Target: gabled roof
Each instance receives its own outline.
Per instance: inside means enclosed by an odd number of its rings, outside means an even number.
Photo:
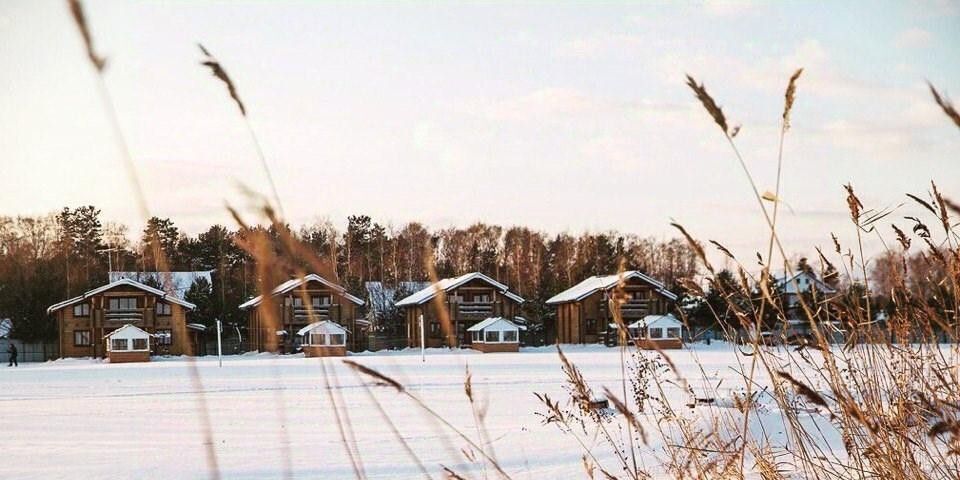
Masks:
[[[119,286],[131,286],[155,295],[163,299],[164,301],[180,305],[191,310],[195,309],[196,305],[181,299],[174,295],[170,295],[161,290],[127,278],[123,278],[94,289],[87,292],[79,296],[50,306],[47,310],[48,314],[79,302]]]
[[[526,327],[515,323],[512,320],[501,317],[490,317],[474,325],[466,330],[470,332],[477,331],[482,331],[494,326],[501,327],[499,330],[526,330]],[[506,327],[508,328],[501,328]]]
[[[275,296],[287,293],[304,284],[310,281],[315,281],[323,284],[335,291],[345,298],[358,305],[364,305],[364,301],[357,297],[350,294],[345,288],[322,277],[316,274],[309,274],[301,278],[296,278],[285,281],[272,290],[271,295]],[[257,306],[263,301],[263,294],[239,305],[239,309],[243,310]]]
[[[798,291],[802,292],[809,291],[809,288],[804,288],[798,284],[801,276],[809,280],[809,284],[816,287],[819,292],[830,294],[836,293],[836,289],[830,286],[820,279],[813,273],[805,271],[800,271],[791,276],[784,274],[776,278],[776,284],[786,293],[798,293],[797,286],[801,287]]]
[[[546,301],[546,304],[551,305],[579,301],[601,290],[609,290],[617,286],[621,279],[625,281],[636,278],[641,280],[653,286],[657,292],[671,300],[676,300],[678,296],[666,289],[663,283],[638,271],[625,271],[622,275],[618,274],[605,276],[593,276],[586,279],[564,291],[557,294]]]
[[[205,271],[147,272],[136,272],[114,271],[109,272],[109,281],[111,282],[125,278],[137,281],[142,283],[151,280],[156,281],[160,285],[162,290],[179,298],[184,300],[186,294],[197,279],[203,278],[212,286],[212,274],[213,270]]]
[[[505,296],[520,304],[526,301],[523,298],[509,291],[507,286],[479,272],[472,272],[457,277],[444,279],[428,286],[397,302],[396,306],[401,307],[422,304],[434,298],[439,290],[446,292],[453,290],[462,285],[474,280],[480,280],[492,286]]]
[[[636,321],[627,326],[632,329],[639,328],[659,327],[666,328],[684,327],[681,321],[671,314],[666,314],[664,315],[648,315],[637,321]]]
[[[314,330],[318,329],[327,334],[347,334],[348,332],[343,326],[331,321],[324,320],[312,323],[300,329],[297,333],[297,335],[302,336]]]
[[[109,338],[117,335],[123,333],[129,332],[135,335],[139,333],[141,337],[150,337],[151,334],[136,326],[131,324],[126,324],[121,327],[112,331],[104,336],[103,338]],[[123,338],[135,338],[133,337],[120,337]]]

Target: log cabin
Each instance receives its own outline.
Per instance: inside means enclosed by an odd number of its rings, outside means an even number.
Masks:
[[[468,329],[479,322],[492,317],[514,318],[520,315],[520,308],[525,299],[511,292],[507,286],[479,272],[472,272],[453,278],[444,279],[418,291],[396,303],[403,313],[406,326],[407,346],[418,348],[421,344],[420,318],[422,314],[424,344],[428,347],[439,347],[447,345],[458,346],[471,344],[471,334]],[[440,313],[445,311],[451,322],[450,342],[444,340]],[[434,299],[442,292],[442,303],[438,304]]]
[[[546,304],[556,307],[556,317],[546,325],[547,343],[560,343],[585,344],[607,342],[611,341],[609,324],[615,323],[611,300],[618,306],[624,323],[628,324],[649,315],[666,314],[671,305],[678,297],[667,289],[663,283],[638,271],[627,271],[620,274],[601,276],[593,276],[554,296],[547,300]]]
[[[275,287],[270,294],[271,302],[264,302],[264,296],[260,295],[240,305],[239,309],[248,311],[248,333],[250,350],[293,353],[302,347],[302,336],[295,334],[310,324],[321,321],[331,321],[345,328],[347,332],[346,348],[352,351],[366,350],[366,333],[369,323],[360,316],[360,309],[365,302],[350,293],[343,287],[316,274],[310,274],[300,278],[291,279]]]
[[[104,338],[113,331],[130,324],[155,336],[157,341],[152,343],[151,354],[195,355],[198,340],[196,330],[202,326],[194,326],[187,323],[187,312],[194,310],[195,305],[163,291],[130,279],[120,279],[89,291],[81,295],[51,306],[46,311],[55,317],[59,334],[59,349],[61,358],[78,357],[104,357],[108,354]]]

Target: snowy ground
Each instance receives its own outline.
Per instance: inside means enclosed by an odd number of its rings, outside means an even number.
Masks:
[[[191,362],[183,358],[161,359],[145,364],[108,364],[92,360],[67,360],[0,369],[0,478],[203,478],[209,475],[201,418],[201,401],[206,403],[217,465],[224,478],[355,478],[334,414],[331,394],[349,421],[365,475],[369,478],[423,478],[370,398],[360,378],[339,361],[264,354],[226,357],[220,369],[214,356],[195,360],[199,384],[190,373]],[[542,410],[533,392],[542,392],[562,400],[564,379],[555,349],[542,347],[512,354],[480,354],[470,351],[429,351],[424,364],[417,352],[355,355],[349,358],[399,379],[440,414],[475,439],[478,434],[463,387],[465,366],[469,365],[478,397],[488,405],[485,423],[496,458],[513,478],[583,478],[582,451],[573,439],[542,423],[535,412]],[[481,464],[468,462],[460,451],[466,444],[426,416],[407,399],[386,388],[374,386],[373,393],[408,444],[436,479],[443,464],[474,478],[484,478]],[[734,348],[716,344],[670,353],[679,368],[696,376],[695,358],[713,380],[739,385]],[[600,347],[569,347],[568,353],[597,392],[604,384],[620,390],[620,350]],[[777,437],[779,416],[768,413],[763,426],[768,434]],[[689,398],[675,385],[664,385],[680,405]],[[604,447],[595,452],[603,462],[612,460]],[[645,463],[654,472],[656,460],[650,457]]]

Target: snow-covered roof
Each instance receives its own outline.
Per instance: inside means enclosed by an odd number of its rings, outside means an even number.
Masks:
[[[666,314],[664,315],[648,315],[639,320],[632,323],[627,327],[631,329],[646,328],[683,328],[683,323],[671,314]]]
[[[818,292],[828,294],[837,293],[835,289],[824,282],[813,273],[805,271],[800,271],[791,276],[784,274],[779,275],[775,280],[778,287],[780,287],[784,293],[792,294],[809,291],[811,286],[816,288]]]
[[[12,319],[7,318],[3,318],[5,319],[0,319],[0,338],[8,338],[12,331],[13,325]]]
[[[490,317],[468,328],[467,331],[471,332],[476,331],[494,330],[499,331],[509,331],[526,330],[526,327],[519,325],[508,319],[501,317]]]
[[[367,298],[369,306],[369,311],[375,315],[388,311],[395,306],[395,299],[398,292],[410,293],[419,291],[429,286],[431,282],[411,281],[398,282],[395,286],[377,281],[369,281],[364,284],[367,294]]]
[[[310,281],[315,281],[323,284],[335,291],[340,295],[354,303],[362,306],[365,302],[361,299],[352,295],[343,287],[316,274],[309,274],[301,278],[296,278],[285,281],[272,290],[271,295],[279,295],[287,293],[304,284]],[[239,305],[239,309],[243,310],[257,306],[263,301],[263,294]]]
[[[347,334],[348,332],[345,328],[334,322],[325,320],[312,323],[300,329],[297,333],[297,335],[302,336],[318,329],[320,333],[333,334]]]
[[[625,281],[636,278],[640,279],[654,287],[657,292],[671,300],[676,300],[678,296],[666,289],[663,283],[638,271],[626,271],[621,274],[602,276],[593,276],[586,279],[564,291],[559,293],[547,300],[548,305],[579,301],[601,290],[608,290],[616,287],[621,280]]]
[[[125,325],[103,336],[103,338],[119,338],[124,339],[145,338],[149,338],[151,334],[132,324],[125,324]]]
[[[420,305],[432,299],[436,296],[438,290],[448,292],[473,280],[480,280],[492,286],[505,296],[518,303],[526,302],[523,298],[509,291],[507,286],[479,272],[472,272],[457,277],[444,279],[428,286],[397,302],[396,306],[400,307],[414,305]]]
[[[183,300],[186,294],[197,279],[202,278],[212,285],[212,275],[213,270],[205,271],[151,272],[109,272],[109,281],[112,282],[125,278],[144,283],[148,281],[153,281],[157,282],[162,290],[169,294],[174,295]]]
[[[94,289],[87,292],[79,296],[50,306],[47,310],[48,314],[114,288],[121,286],[131,286],[155,295],[168,302],[180,305],[191,310],[195,309],[196,305],[181,299],[173,295],[168,294],[163,291],[136,281],[131,279],[123,278]]]
[[[194,330],[201,332],[203,332],[207,330],[207,326],[204,325],[199,323],[186,323],[186,328]]]

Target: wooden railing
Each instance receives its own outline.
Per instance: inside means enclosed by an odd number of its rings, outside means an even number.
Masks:
[[[314,321],[327,320],[331,318],[331,310],[339,306],[338,304],[330,304],[324,305],[310,307],[306,306],[299,306],[291,307],[292,309],[293,318],[298,320],[315,319]]]
[[[458,316],[470,318],[486,318],[492,316],[494,311],[494,302],[461,302],[457,304]]]

